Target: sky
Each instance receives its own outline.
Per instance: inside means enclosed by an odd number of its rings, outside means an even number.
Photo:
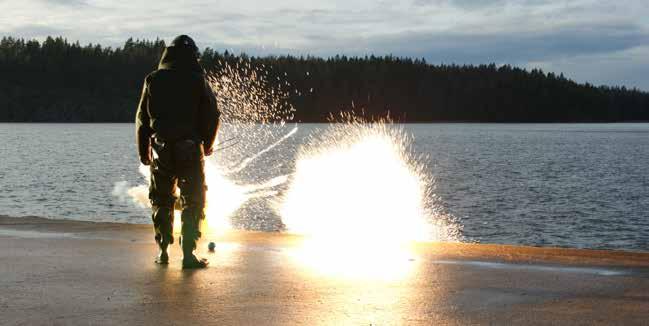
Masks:
[[[127,38],[161,38],[168,42],[179,34],[188,34],[196,40],[199,46],[257,55],[280,54],[331,56],[336,54],[359,55],[371,54],[422,57],[432,64],[448,63],[469,64],[496,63],[556,72],[579,82],[634,87],[649,91],[649,0],[619,0],[611,1],[577,0],[554,1],[544,0],[409,0],[405,1],[335,0],[329,1],[287,0],[228,1],[214,0],[153,1],[53,0],[0,0],[0,35],[41,39],[49,35],[65,37],[70,40],[116,47],[122,45]]]

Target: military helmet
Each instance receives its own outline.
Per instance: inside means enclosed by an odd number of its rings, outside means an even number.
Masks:
[[[193,54],[198,55],[198,48],[192,38],[188,36],[183,34],[178,36],[174,38],[170,45],[170,46],[177,47],[185,47],[190,49],[195,53]]]

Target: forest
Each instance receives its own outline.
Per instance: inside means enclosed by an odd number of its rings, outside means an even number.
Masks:
[[[537,69],[528,70],[508,65],[433,65],[424,60],[391,56],[346,57],[342,55],[326,58],[317,57],[275,56],[257,57],[206,48],[201,53],[201,63],[206,70],[217,71],[227,65],[244,64],[253,67],[263,67],[269,72],[268,81],[292,85],[287,101],[296,109],[294,120],[300,122],[322,122],[341,111],[363,112],[368,118],[380,118],[389,115],[393,121],[404,122],[608,122],[649,121],[649,93],[620,86],[598,86],[574,82],[561,74],[547,73]],[[133,120],[144,77],[156,67],[165,43],[161,40],[128,40],[120,47],[113,48],[94,44],[83,45],[58,37],[49,37],[42,42],[3,36],[0,46],[0,122],[129,122]]]

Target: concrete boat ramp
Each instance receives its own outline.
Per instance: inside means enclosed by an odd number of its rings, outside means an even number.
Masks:
[[[425,243],[413,245],[405,256],[385,255],[382,262],[366,260],[362,253],[348,261],[329,261],[316,253],[304,252],[305,240],[299,237],[281,234],[234,231],[205,237],[200,245],[200,255],[211,260],[208,269],[187,271],[180,268],[179,246],[172,247],[170,265],[164,267],[153,264],[154,248],[151,226],[137,225],[0,217],[0,325],[123,325],[128,324],[151,325],[445,325],[490,324],[648,325],[649,321],[649,254],[643,253],[449,243]],[[207,241],[216,241],[216,252],[207,252]]]

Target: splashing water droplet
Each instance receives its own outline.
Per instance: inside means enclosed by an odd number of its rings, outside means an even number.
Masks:
[[[217,143],[216,154],[205,159],[205,173],[208,189],[206,193],[206,224],[210,233],[231,229],[230,217],[250,199],[274,196],[279,192],[275,189],[287,181],[287,176],[280,175],[267,180],[250,184],[238,180],[251,179],[249,175],[255,173],[246,169],[250,164],[295,134],[297,127],[282,136],[283,128],[272,128],[272,124],[282,125],[293,118],[294,107],[288,102],[289,92],[268,81],[269,70],[266,66],[253,67],[248,61],[241,59],[233,64],[222,62],[219,66],[206,73],[206,80],[217,95],[217,103],[221,113],[222,127],[218,137],[232,142],[226,146],[225,141]],[[128,189],[128,193],[135,202],[142,206],[150,207],[146,184]],[[141,165],[140,172],[148,181],[150,173],[147,167]],[[174,229],[179,230],[178,223]]]

